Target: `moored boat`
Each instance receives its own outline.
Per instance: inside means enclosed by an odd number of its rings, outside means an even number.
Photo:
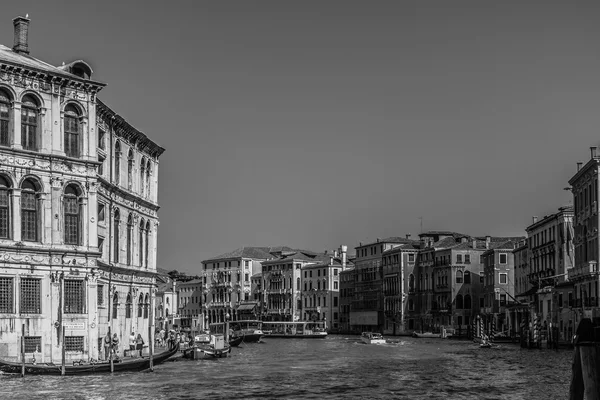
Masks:
[[[428,332],[420,332],[422,333],[417,332],[413,332],[413,337],[418,338],[441,338],[442,336],[442,335],[438,333]]]
[[[65,375],[83,375],[99,373],[111,373],[111,364],[108,360],[103,362],[79,364],[73,365],[65,365]],[[150,357],[145,358],[127,359],[121,359],[113,360],[113,372],[136,371],[142,371],[150,368]],[[62,366],[59,364],[47,363],[39,364],[25,363],[25,374],[36,375],[62,375]],[[179,351],[179,343],[164,352],[154,355],[152,361],[153,365],[157,365],[165,361]],[[0,371],[7,373],[22,373],[22,363],[0,360]]]
[[[230,338],[229,342],[229,346],[232,347],[236,347],[244,341],[244,336],[238,336],[240,337],[236,337]]]
[[[326,330],[324,321],[272,321],[270,322],[263,322],[262,327],[270,333],[264,336],[267,338],[300,338],[304,339],[317,338],[326,338],[328,334]]]
[[[230,321],[226,323],[214,323],[210,324],[210,329],[211,333],[225,333],[226,329],[226,324],[228,324],[228,334],[232,337],[238,337],[243,336],[243,341],[246,343],[252,343],[259,342],[264,335],[261,326],[262,322],[257,320],[239,320],[237,321]]]
[[[367,332],[363,332],[361,335],[361,341],[366,344],[384,344],[387,342],[386,341],[380,333]]]

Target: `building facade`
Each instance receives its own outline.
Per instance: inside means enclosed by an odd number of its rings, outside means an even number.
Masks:
[[[25,327],[24,335],[26,359],[36,352],[40,362],[60,362],[64,348],[66,361],[100,359],[101,338],[110,330],[125,339],[133,329],[147,337],[151,321],[144,313],[148,311],[154,286],[157,215],[156,182],[152,180],[157,175],[158,158],[164,150],[130,126],[98,100],[97,94],[106,85],[91,79],[93,69],[82,59],[56,68],[29,55],[28,34],[30,19],[19,17],[14,19],[15,39],[13,49],[0,45],[0,244],[3,260],[0,273],[0,358],[20,359],[21,326]],[[114,154],[107,149],[126,136],[125,142],[134,143],[133,157],[150,159],[151,173],[144,179],[149,196],[139,196],[136,190],[128,192],[114,178]],[[145,228],[154,239],[143,245],[146,262],[143,267],[133,261],[133,252],[125,254],[127,235],[115,227],[114,215],[125,218],[144,215]],[[110,125],[105,124],[107,115],[111,117]]]
[[[270,253],[270,247],[242,247],[231,252],[203,261],[201,275],[203,293],[202,297],[205,319],[205,326],[211,323],[223,322],[227,319],[239,321],[240,311],[247,312],[245,304],[251,300],[251,277],[261,271],[261,263],[277,256]],[[243,310],[239,309],[244,304]]]
[[[575,266],[568,271],[568,278],[573,284],[573,306],[575,323],[576,327],[581,318],[591,318],[597,321],[600,317],[600,311],[598,305],[598,300],[600,296],[599,280],[600,272],[598,267],[599,253],[599,242],[598,231],[599,223],[598,200],[598,174],[600,167],[600,158],[597,153],[597,147],[592,147],[590,160],[584,165],[578,162],[576,174],[569,181],[573,193],[574,219],[573,223],[574,229]]]
[[[303,299],[302,320],[324,321],[327,329],[337,331],[340,329],[339,307],[340,281],[340,274],[345,268],[340,259],[335,258],[331,256],[328,262],[321,262],[304,266],[301,271],[303,276],[300,287],[304,287],[301,297]]]

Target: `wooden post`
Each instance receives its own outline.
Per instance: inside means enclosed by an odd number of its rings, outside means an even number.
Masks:
[[[64,325],[60,328],[62,328],[62,352],[61,371],[61,375],[63,375],[64,376],[66,371],[65,370],[65,329]]]
[[[22,328],[21,345],[21,355],[22,361],[21,376],[24,377],[25,375],[25,324],[22,324]]]
[[[149,354],[149,367],[150,371],[153,371],[153,347],[154,343],[153,338],[153,328],[154,324],[153,321],[154,315],[153,311],[154,299],[153,288],[151,288],[150,303],[148,306],[149,308],[148,313],[149,311],[148,326],[148,338],[149,344],[148,342]]]
[[[572,376],[570,388],[570,400],[583,400],[584,398],[588,400],[600,400],[600,353],[599,349],[600,341],[597,334],[599,330],[594,325],[589,318],[585,318],[580,321],[577,329],[574,341],[575,347],[575,352],[572,369]]]

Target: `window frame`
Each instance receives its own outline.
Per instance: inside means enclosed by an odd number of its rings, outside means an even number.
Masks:
[[[72,158],[81,158],[82,118],[82,113],[72,104],[67,104],[64,111],[63,130],[64,139],[63,143],[65,155]],[[71,128],[75,127],[75,129]]]
[[[11,131],[13,118],[13,109],[11,97],[7,91],[0,89],[0,146],[7,147],[11,146]],[[2,110],[3,107],[7,107],[5,111]]]
[[[21,147],[25,150],[34,151],[38,151],[38,133],[40,122],[40,108],[36,99],[32,95],[27,95],[23,97],[21,104]]]
[[[42,279],[38,277],[28,277],[30,276],[20,278],[19,287],[19,314],[42,314],[42,304],[41,300],[42,296],[42,284],[41,286]]]
[[[87,305],[86,298],[86,287],[84,279],[64,279],[63,284],[63,314],[86,314]],[[69,293],[67,289],[68,283],[72,284],[74,289],[76,284],[80,290],[79,293]]]

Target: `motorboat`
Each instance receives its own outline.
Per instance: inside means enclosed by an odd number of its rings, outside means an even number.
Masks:
[[[420,332],[422,333],[417,332],[413,332],[412,336],[416,338],[440,338],[443,336],[439,333],[427,332]]]
[[[380,333],[367,332],[363,332],[361,335],[361,341],[366,344],[384,344],[387,342],[386,341]]]

